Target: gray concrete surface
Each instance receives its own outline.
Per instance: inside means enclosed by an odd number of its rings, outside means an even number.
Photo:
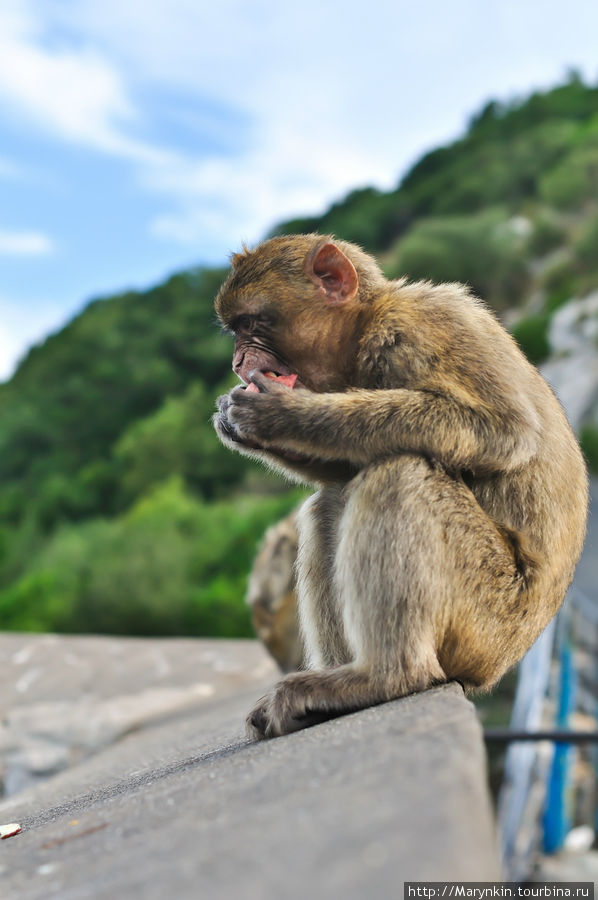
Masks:
[[[498,877],[492,818],[485,782],[485,761],[479,726],[473,708],[457,685],[449,685],[338,719],[280,739],[250,745],[240,733],[244,716],[255,697],[255,688],[175,715],[128,736],[71,769],[0,804],[0,823],[19,821],[24,832],[0,843],[0,882],[3,896],[25,900],[108,898],[158,900],[306,898],[401,898],[405,879],[491,880]]]
[[[277,667],[256,641],[183,639],[150,639],[22,634],[0,634],[0,793],[13,794],[86,758],[125,735],[165,716],[227,696],[251,685],[258,686],[276,679]]]
[[[247,709],[276,675],[274,666],[257,642],[126,639],[21,635],[0,635],[0,774],[13,796],[0,801],[0,824],[18,820],[24,832],[0,843],[0,895],[20,900],[104,898],[221,898],[368,897],[401,897],[403,879],[490,879],[498,877],[492,822],[485,785],[483,748],[473,710],[454,685],[358,713],[279,740],[253,746],[244,739],[241,726]],[[598,583],[598,502],[592,502],[586,547],[576,577],[577,586],[593,597]],[[592,494],[598,499],[598,482],[594,479]]]

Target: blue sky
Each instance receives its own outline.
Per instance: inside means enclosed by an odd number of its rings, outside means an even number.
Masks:
[[[222,263],[243,241],[256,242],[275,221],[320,210],[352,188],[369,184],[390,188],[423,151],[458,136],[469,118],[489,98],[509,99],[560,81],[569,68],[577,68],[590,82],[598,83],[598,5],[587,0],[452,0],[344,2],[229,0],[0,0],[0,379],[8,376],[25,348],[62,324],[90,298],[130,287],[147,287],[174,270],[199,263]]]

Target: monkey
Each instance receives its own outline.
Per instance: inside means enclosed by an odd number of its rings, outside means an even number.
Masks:
[[[553,392],[488,307],[463,284],[386,279],[374,258],[352,243],[314,234],[275,237],[231,257],[231,269],[214,300],[221,327],[234,334],[233,368],[242,383],[218,399],[213,423],[222,443],[315,490],[298,512],[297,593],[306,668],[287,675],[249,712],[247,734],[255,740],[284,735],[337,716],[455,680],[467,690],[488,690],[519,660],[560,607],[584,542],[588,499],[587,473],[580,448]],[[274,377],[298,375],[293,390]]]
[[[260,547],[250,575],[246,600],[251,609],[252,620],[256,633],[283,671],[287,672],[301,668],[303,659],[303,649],[300,635],[295,590],[294,565],[298,548],[298,536],[294,511],[267,530]]]

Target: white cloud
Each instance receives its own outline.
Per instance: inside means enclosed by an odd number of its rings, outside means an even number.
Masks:
[[[272,124],[265,132],[260,144],[246,152],[242,161],[233,162],[229,159],[211,159],[201,162],[181,158],[175,159],[168,165],[157,166],[146,171],[144,178],[150,189],[166,194],[174,203],[171,210],[154,218],[150,226],[153,234],[163,238],[196,245],[208,235],[221,241],[230,239],[231,230],[249,240],[256,240],[268,224],[284,217],[313,212],[351,186],[359,183],[369,162],[358,148],[352,149],[329,141],[322,146],[316,135],[290,135],[285,128]],[[306,172],[305,160],[312,161]]]
[[[76,146],[128,161],[134,184],[125,196],[114,194],[115,208],[139,203],[154,239],[194,248],[187,258],[221,259],[243,239],[254,242],[272,223],[291,216],[314,213],[350,189],[369,183],[388,188],[423,151],[457,136],[468,117],[490,96],[506,98],[553,84],[572,64],[595,78],[598,7],[583,0],[570,0],[564,17],[561,0],[505,0],[490,4],[472,0],[411,4],[389,0],[373,0],[366,7],[350,0],[304,0],[298,5],[265,0],[221,0],[217,3],[177,0],[0,0],[0,112],[4,128],[16,119],[34,134],[21,163],[54,174],[61,164],[59,142],[68,146],[65,181],[71,161],[84,172],[85,158],[72,152]],[[56,322],[49,316],[35,334],[31,330],[32,312],[6,319],[0,296],[0,357],[14,360],[16,347],[35,339]],[[50,238],[34,232],[0,233],[0,251],[30,255],[53,252]],[[71,217],[65,190],[65,206],[52,197],[61,233],[86,227],[79,213]],[[77,294],[97,287],[98,270],[82,262]],[[180,250],[152,245],[147,253],[176,264]],[[0,178],[13,178],[19,171],[11,161],[0,157]],[[90,197],[100,192],[111,199],[108,166],[105,184],[90,184]],[[53,140],[47,170],[43,158],[49,134]],[[114,271],[108,264],[99,277],[110,283]],[[135,184],[146,193],[140,200]],[[197,133],[197,150],[190,142]]]
[[[531,0],[523,10],[519,0],[487,5],[474,0],[457,0],[449,7],[438,1],[418,10],[392,0],[374,0],[366,11],[347,0],[306,0],[293,6],[268,0],[222,0],[217,5],[185,0],[3,0],[0,12],[0,99],[57,137],[132,161],[139,184],[164,199],[165,209],[151,216],[147,226],[154,237],[199,248],[202,242],[222,246],[241,235],[252,241],[275,221],[291,215],[314,213],[351,188],[368,183],[388,188],[423,150],[456,136],[467,116],[490,94],[508,95],[518,89],[552,83],[572,61],[588,69],[595,59],[594,33],[598,15],[585,0],[572,0],[565,20],[558,0]],[[157,130],[152,94],[169,91],[187,108],[214,108],[214,119],[234,121],[218,129],[228,143],[228,154],[184,151],[172,144],[167,133],[152,141],[139,136],[148,125]]]
[[[51,239],[46,235],[40,232],[32,231],[9,231],[0,229],[0,255],[17,256],[45,256],[51,254],[55,248]]]
[[[267,46],[276,44],[274,30],[281,26],[278,13],[260,20],[260,9],[250,12],[233,0],[225,4],[238,25],[223,44],[227,23],[226,9],[220,9],[218,15],[200,13],[197,6],[184,0],[175,0],[175,10],[160,2],[141,11],[136,3],[107,4],[103,17],[97,4],[77,8],[67,3],[48,7],[22,0],[12,6],[12,15],[0,12],[0,99],[59,138],[134,161],[139,181],[146,189],[165,198],[169,208],[152,218],[147,226],[154,237],[195,247],[207,239],[225,246],[232,231],[255,240],[269,223],[286,215],[312,212],[372,172],[372,160],[357,143],[346,142],[341,128],[332,126],[328,98],[314,88],[320,73],[315,69],[299,88],[313,94],[309,107],[299,104],[296,76],[288,64],[282,68],[276,86],[264,84],[265,72],[255,67],[239,84],[237,66],[228,66],[236,50],[241,54],[243,41],[253,41],[265,55]],[[229,109],[238,104],[250,111],[246,145],[228,157],[210,156],[198,157],[133,137],[143,117],[133,102],[130,83],[138,79],[145,83],[157,77],[205,93],[207,87]],[[70,44],[43,46],[44,26],[53,21],[65,27],[80,23],[77,49]],[[147,49],[149,61],[119,54],[119,49],[140,43]],[[272,90],[288,96],[290,104],[281,104],[276,115],[271,115]],[[175,46],[185,60],[183,73]],[[314,116],[319,122],[317,129],[312,126]],[[201,53],[196,52],[200,33]],[[247,94],[253,85],[253,101]],[[166,57],[159,49],[167,46]]]
[[[154,237],[198,248],[204,242],[227,247],[232,233],[256,240],[269,224],[286,216],[313,213],[353,186],[373,182],[389,186],[395,175],[393,144],[368,137],[369,131],[350,110],[350,97],[363,90],[351,59],[328,53],[331,28],[340,44],[351,45],[354,27],[350,17],[337,17],[333,9],[317,7],[318,29],[304,10],[288,13],[266,0],[257,0],[250,8],[236,0],[226,0],[214,10],[192,0],[157,0],[149,5],[130,0],[78,3],[26,0],[5,0],[0,16],[0,100],[58,137],[133,161],[140,184],[166,200],[167,208],[151,218],[147,228]],[[241,111],[245,127],[238,144],[228,155],[195,155],[135,137],[144,120],[133,99],[139,86],[147,92],[155,84],[185,90],[187,105],[207,100],[216,106],[215,115]],[[63,29],[63,41],[48,44],[43,38],[55,28]],[[294,59],[302,43],[310,48],[309,59]]]
[[[18,116],[24,117],[58,137],[103,151],[149,163],[162,162],[163,154],[151,146],[128,135],[125,129],[135,123],[137,115],[120,72],[90,44],[86,36],[82,35],[78,47],[49,48],[43,45],[44,21],[43,13],[35,10],[30,0],[5,0],[0,13],[0,99]]]
[[[17,356],[22,350],[23,345],[11,333],[1,321],[0,324],[0,382],[7,380],[14,370]]]
[[[0,296],[0,382],[8,379],[13,373],[16,366],[28,347],[42,340],[47,334],[63,325],[67,316],[64,310],[43,301],[15,301]]]
[[[126,133],[136,119],[113,115],[122,102],[131,113],[133,88],[183,90],[188,104],[209,102],[226,110],[243,112],[247,125],[229,155],[206,159],[164,148],[137,147],[143,185],[165,197],[171,206],[150,221],[151,233],[164,239],[195,244],[209,236],[239,233],[252,238],[284,216],[313,212],[351,188],[368,183],[388,188],[423,150],[455,137],[466,119],[490,94],[502,95],[555,81],[572,61],[590,72],[595,64],[595,30],[598,14],[585,0],[571,0],[568,17],[563,18],[559,0],[532,0],[523,8],[519,0],[504,0],[499,4],[479,4],[478,0],[457,0],[450,6],[436,1],[419,9],[391,0],[373,0],[366,10],[349,0],[305,0],[300,4],[282,4],[269,0],[223,0],[215,5],[188,0],[38,0],[35,8],[72,35],[94,40],[94,52],[112,60],[112,92],[104,110],[113,130],[118,119],[121,145],[127,147]]]

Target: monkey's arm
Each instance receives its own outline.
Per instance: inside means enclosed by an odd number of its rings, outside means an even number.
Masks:
[[[297,483],[318,486],[351,480],[358,471],[358,467],[345,460],[339,459],[326,460],[303,455],[297,452],[285,453],[283,449],[270,446],[266,448],[251,440],[243,440],[236,429],[229,420],[229,411],[231,403],[231,393],[218,398],[218,411],[213,417],[213,425],[222,443],[229,448],[246,456],[260,460]]]
[[[248,393],[241,388],[231,391],[227,419],[238,438],[255,442],[267,451],[270,446],[324,460],[343,460],[359,468],[381,458],[403,452],[417,453],[436,459],[449,469],[470,469],[475,472],[507,471],[517,468],[529,460],[537,451],[538,427],[533,408],[516,399],[497,401],[491,406],[474,396],[467,402],[456,394],[433,391],[401,389],[357,390],[341,393],[313,393],[302,389],[294,391],[271,382],[259,373],[252,377],[260,388],[260,393]]]

